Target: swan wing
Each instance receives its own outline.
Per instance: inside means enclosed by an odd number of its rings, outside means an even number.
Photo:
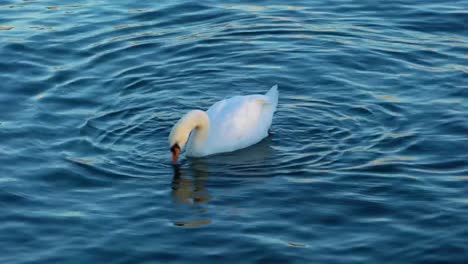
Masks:
[[[265,95],[258,95],[238,96],[220,101],[215,104],[207,110],[208,115],[210,119],[210,131],[209,138],[208,153],[228,152],[247,147],[258,142],[267,136],[272,122],[272,118],[276,108],[278,97],[277,87],[275,86]]]

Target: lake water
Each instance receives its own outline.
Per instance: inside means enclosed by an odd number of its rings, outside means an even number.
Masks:
[[[0,5],[0,252],[0,263],[468,263],[468,6],[466,1],[287,1],[186,1],[67,1],[1,0]],[[263,93],[278,83],[281,96],[269,138],[254,146],[237,152],[198,159],[182,157],[179,168],[171,166],[167,134],[181,115],[192,109],[206,109],[219,100],[236,95]]]

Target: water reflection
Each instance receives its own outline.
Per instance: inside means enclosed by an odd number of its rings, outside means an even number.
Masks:
[[[230,153],[220,154],[202,158],[187,158],[187,167],[178,165],[173,166],[173,174],[171,186],[171,196],[174,203],[176,216],[177,220],[172,222],[175,226],[184,227],[198,227],[212,223],[212,212],[208,211],[208,202],[212,200],[213,190],[209,191],[207,187],[209,178],[212,177],[211,181],[217,182],[221,181],[223,185],[230,185],[225,182],[242,180],[244,182],[246,178],[253,179],[260,178],[265,180],[264,176],[271,175],[271,169],[269,165],[269,161],[274,160],[274,150],[271,146],[271,136],[257,144],[248,148]]]
[[[180,165],[174,165],[173,168],[174,173],[172,181],[172,195],[173,199],[176,203],[191,204],[202,204],[212,199],[208,194],[205,188],[205,183],[208,177],[208,172],[206,171],[194,169],[193,172],[192,177],[188,177],[183,175],[180,168]]]
[[[185,176],[181,170],[180,165],[173,166],[172,195],[173,200],[176,204],[191,205],[188,211],[187,208],[181,210],[183,220],[174,221],[173,224],[180,227],[197,227],[213,223],[212,220],[207,218],[203,214],[208,212],[205,208],[198,208],[194,211],[192,206],[198,207],[211,200],[211,196],[208,193],[205,187],[205,183],[208,177],[208,172],[205,170],[193,170],[192,176]]]
[[[191,158],[189,159],[191,170],[195,171],[204,171],[217,170],[221,169],[222,170],[217,172],[226,172],[226,170],[230,170],[234,177],[242,174],[239,170],[246,167],[252,168],[252,166],[259,168],[265,167],[268,162],[274,158],[274,150],[272,147],[273,143],[272,141],[273,137],[269,136],[258,143],[252,146],[232,152],[213,155],[208,157],[198,158]]]

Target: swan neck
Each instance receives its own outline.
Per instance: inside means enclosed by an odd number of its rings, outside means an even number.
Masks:
[[[203,149],[205,148],[207,139],[209,134],[210,123],[208,115],[203,111],[197,111],[194,115],[194,125],[189,141],[188,151],[190,155],[194,156],[198,156],[203,154]]]

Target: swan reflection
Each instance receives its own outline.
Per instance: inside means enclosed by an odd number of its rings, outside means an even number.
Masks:
[[[202,204],[207,202],[211,200],[211,196],[209,196],[205,187],[205,183],[208,177],[208,173],[206,171],[194,170],[194,173],[192,177],[184,176],[181,170],[179,165],[173,166],[174,172],[172,183],[172,194],[173,198],[176,203],[191,204]]]
[[[176,206],[179,220],[173,222],[175,226],[188,227],[196,227],[213,223],[210,217],[213,212],[209,212],[207,204],[213,199],[212,195],[214,190],[208,191],[207,185],[210,175],[215,178],[210,179],[215,182],[220,181],[227,182],[225,181],[238,180],[246,177],[250,178],[263,177],[271,175],[271,167],[264,164],[270,163],[274,158],[274,151],[271,147],[271,138],[267,138],[260,143],[246,149],[230,153],[221,154],[204,158],[189,158],[187,161],[188,168],[177,165],[173,165],[173,174],[171,188],[171,193],[172,199]]]
[[[209,224],[213,222],[204,214],[207,213],[207,209],[200,207],[212,199],[205,187],[205,183],[208,177],[208,173],[206,171],[198,170],[192,170],[195,172],[190,176],[185,176],[179,165],[173,166],[172,191],[172,196],[173,200],[176,204],[187,205],[191,206],[188,211],[185,207],[180,208],[183,220],[174,221],[173,224],[180,227],[197,227]],[[197,210],[192,210],[195,205]]]

